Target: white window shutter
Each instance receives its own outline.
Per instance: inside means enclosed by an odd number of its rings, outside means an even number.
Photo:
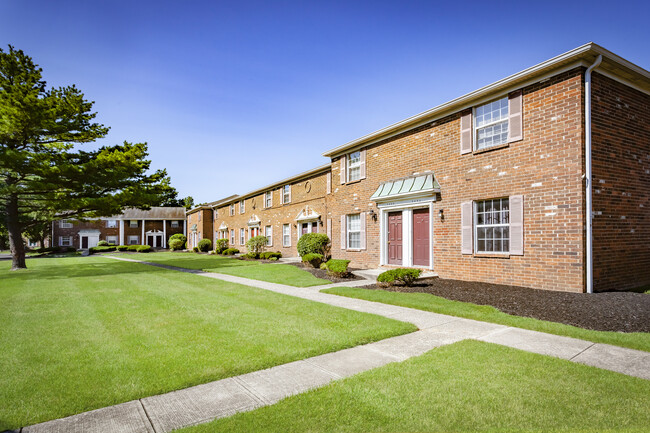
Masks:
[[[508,103],[508,112],[509,116],[508,135],[508,142],[515,142],[523,139],[522,107],[522,100],[523,98],[521,90],[509,94]]]
[[[280,190],[280,204],[283,205],[284,203],[284,188],[283,186]]]
[[[365,179],[366,177],[366,149],[362,149],[360,152],[360,179]]]
[[[270,226],[269,231],[269,236],[271,237],[271,241],[270,246],[273,246],[273,228],[274,227]]]
[[[292,196],[292,189],[290,184],[289,189],[289,202],[291,202]]]
[[[461,216],[462,234],[461,249],[462,254],[473,254],[473,202],[465,202],[461,204]]]
[[[329,194],[331,194],[332,190],[332,176],[331,172],[328,172],[326,177],[327,187],[326,193]]]
[[[346,249],[347,247],[347,234],[346,219],[346,215],[341,215],[341,232],[340,236],[341,244],[341,249]]]
[[[510,255],[524,255],[524,243],[523,222],[524,218],[523,209],[523,204],[524,200],[522,195],[518,195],[509,197],[510,215]]]
[[[472,129],[472,111],[470,110],[461,115],[460,126],[461,129],[460,134],[461,138],[460,142],[461,146],[460,152],[463,154],[472,153],[472,140],[473,136]]]
[[[326,222],[327,226],[326,231],[328,233],[326,233],[331,243],[332,237],[332,221],[331,219],[327,219]]]
[[[346,181],[347,167],[346,168],[347,155],[342,155],[340,161],[340,183],[345,185]]]
[[[365,250],[366,248],[366,212],[361,212],[360,215],[360,249]]]

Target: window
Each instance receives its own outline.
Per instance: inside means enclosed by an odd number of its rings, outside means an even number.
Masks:
[[[272,193],[271,191],[267,191],[265,194],[265,199],[264,204],[265,202],[265,208],[269,208],[272,207]]]
[[[72,228],[73,226],[73,224],[67,219],[62,219],[59,224],[60,226],[60,228]]]
[[[361,249],[361,223],[360,214],[347,215],[347,239],[348,243],[347,247],[351,249]]]
[[[245,230],[244,228],[240,228],[240,244],[241,246],[245,245]]]
[[[201,222],[201,213],[203,212],[199,211],[198,214],[198,222]]]
[[[476,107],[474,114],[474,122],[476,145],[474,150],[479,150],[506,143],[508,139],[508,97],[504,98]]]
[[[292,202],[291,201],[291,185],[285,185],[282,190],[283,197],[283,201],[282,201],[284,204]]]
[[[128,238],[128,245],[139,245],[139,236],[135,235],[129,235]]]
[[[231,229],[230,234],[230,243],[231,245],[235,245],[235,230],[233,229]]]
[[[234,203],[232,204],[231,204],[229,209],[230,215],[230,216],[234,216],[235,214],[235,207]]]
[[[267,246],[272,246],[272,226],[266,226],[265,229],[265,235],[267,239]]]
[[[245,202],[243,199],[239,204],[239,210],[240,214],[244,214],[245,212]]]
[[[114,245],[116,245],[118,241],[117,238],[117,236],[106,236],[106,240],[109,244]]]
[[[214,211],[214,220],[216,221],[218,218],[218,209],[215,208]]]
[[[136,220],[130,220],[129,223],[129,227],[132,228],[137,228],[138,226],[138,221]]]
[[[72,236],[62,236],[60,237],[59,238],[59,246],[72,246]]]
[[[117,226],[117,220],[107,220],[106,223],[106,227],[109,228],[116,228]]]
[[[171,221],[171,227],[174,228],[178,228],[179,226],[179,221],[178,221],[174,220],[176,221]]]
[[[283,227],[283,246],[286,247],[290,247],[291,245],[291,229],[290,224],[284,224]]]
[[[508,253],[510,248],[510,222],[509,199],[504,197],[503,199],[497,199],[475,202],[474,206],[475,212],[475,251],[478,253]]]
[[[348,158],[348,162],[347,166],[348,172],[347,181],[350,182],[358,180],[361,178],[361,152],[359,151],[349,153]]]
[[[28,242],[28,246],[31,247],[36,247],[38,245],[38,241],[32,240],[30,239]]]

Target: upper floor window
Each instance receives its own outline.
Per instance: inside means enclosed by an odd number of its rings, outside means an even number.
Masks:
[[[106,223],[106,227],[109,228],[116,228],[117,226],[117,220],[107,220]]]
[[[60,226],[60,228],[72,228],[73,226],[72,222],[70,220],[66,219],[62,219],[59,224]]]
[[[347,215],[347,240],[348,244],[347,247],[351,249],[361,249],[361,221],[360,214],[353,214],[351,215]]]
[[[510,223],[509,198],[502,198],[475,202],[474,206],[475,230],[475,251],[478,253],[508,253],[510,249]]]
[[[265,208],[269,208],[272,207],[272,193],[271,191],[267,191],[265,194],[264,203]]]
[[[474,114],[475,144],[475,150],[479,150],[498,145],[503,144],[508,142],[508,128],[509,124],[508,109],[508,96],[498,100],[476,107]]]
[[[282,196],[283,200],[282,201],[284,204],[292,202],[291,201],[291,185],[285,185],[282,190]]]
[[[133,228],[137,228],[138,226],[138,221],[136,220],[130,220],[129,223],[129,227]]]
[[[199,211],[198,214],[198,221],[201,222],[201,213],[203,212]]]
[[[171,227],[174,228],[178,228],[179,226],[179,221],[175,220],[173,221],[171,221]]]
[[[239,210],[240,214],[246,213],[245,212],[245,202],[243,199],[239,204]]]
[[[347,172],[347,182],[355,181],[361,179],[361,152],[359,151],[348,154]]]
[[[229,208],[230,214],[230,216],[234,216],[235,214],[235,205],[233,204],[231,204]]]

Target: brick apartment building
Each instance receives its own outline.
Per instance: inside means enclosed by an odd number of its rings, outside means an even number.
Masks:
[[[213,208],[219,204],[237,197],[237,195],[235,195],[216,201],[199,205],[186,212],[187,225],[188,229],[187,240],[187,248],[192,249],[197,246],[199,241],[203,239],[210,239],[213,243],[214,247],[213,229],[214,225],[214,215]]]
[[[325,152],[331,163],[307,173],[313,190],[297,204],[299,185],[306,182],[303,174],[241,196],[243,204],[232,200],[217,209],[215,230],[242,250],[244,239],[259,233],[269,235],[271,248],[293,256],[298,235],[310,230],[325,231],[332,240],[332,257],[349,259],[354,267],[400,266],[433,269],[443,278],[509,284],[561,291],[622,290],[650,283],[650,73],[592,42],[427,111]],[[300,214],[301,206],[314,212],[306,230]],[[282,202],[291,196],[290,207]],[[284,187],[290,185],[287,197]]]
[[[54,221],[52,227],[52,246],[73,247],[79,249],[86,249],[96,246],[99,241],[103,240],[114,245],[134,245],[146,244],[156,248],[166,248],[170,236],[177,233],[186,233],[185,207],[154,207],[149,210],[131,209],[125,210],[123,214],[111,217],[88,221],[65,219]]]

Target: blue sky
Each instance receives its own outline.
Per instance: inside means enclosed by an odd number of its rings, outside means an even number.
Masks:
[[[198,203],[248,191],[328,162],[320,153],[459,96],[590,41],[595,42],[646,69],[650,69],[650,2],[445,2],[372,2],[112,1],[52,1],[0,0],[0,43],[22,49],[42,67],[49,86],[76,84],[95,105],[99,121],[112,128],[102,144],[147,141],[154,168],[166,168],[181,196],[192,195]]]

